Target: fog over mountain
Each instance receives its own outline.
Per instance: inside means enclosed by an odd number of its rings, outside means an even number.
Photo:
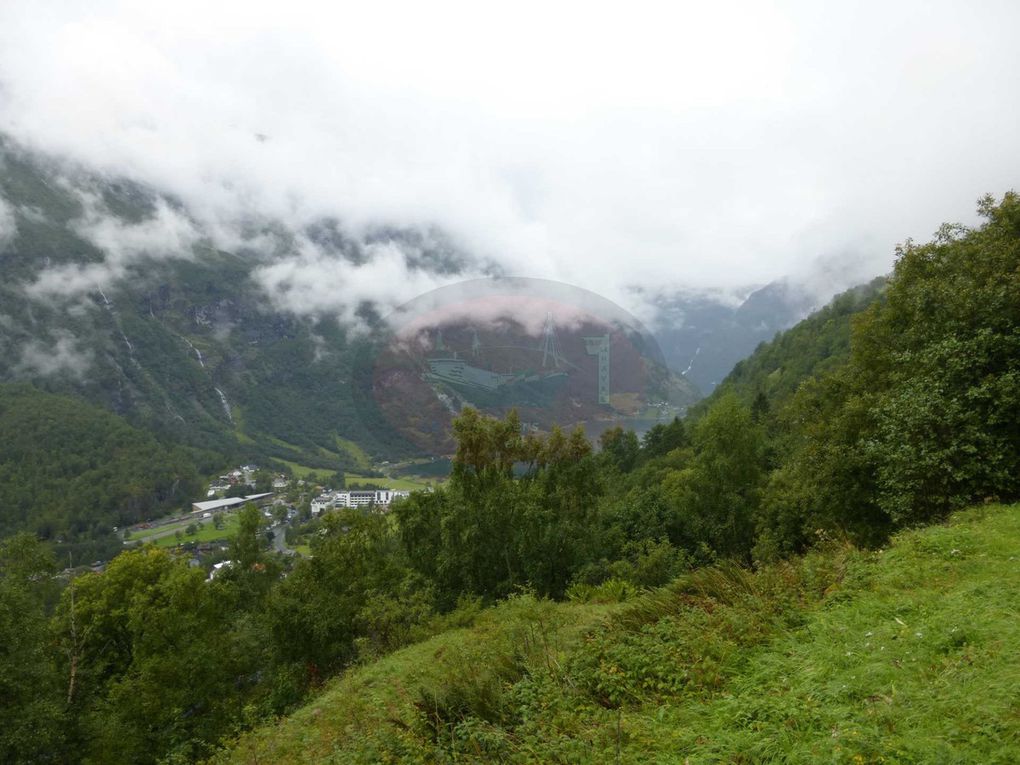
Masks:
[[[143,222],[105,221],[102,204],[85,196],[77,231],[105,255],[87,264],[56,264],[34,278],[35,295],[71,296],[89,284],[123,277],[127,265],[193,255],[196,241],[258,259],[257,277],[276,307],[298,313],[329,311],[353,321],[366,299],[388,309],[453,279],[496,273],[558,279],[603,293],[650,323],[677,292],[710,290],[735,306],[757,286],[788,277],[818,299],[889,269],[898,240],[926,237],[985,192],[1009,189],[1020,172],[1014,125],[1020,124],[1020,68],[1012,33],[1020,24],[1020,10],[1013,2],[986,3],[975,13],[962,4],[914,2],[833,7],[807,3],[637,4],[623,17],[611,5],[523,3],[501,13],[470,4],[378,4],[357,8],[306,3],[120,3],[8,3],[0,12],[0,129],[19,145],[167,195]],[[0,204],[0,247],[16,223],[10,202]],[[449,254],[420,268],[422,253]],[[415,233],[401,238],[379,234],[390,229]]]
[[[5,243],[0,259],[7,280],[0,287],[0,339],[10,363],[0,365],[0,379],[64,377],[80,386],[113,369],[116,376],[129,379],[125,365],[140,369],[151,351],[142,332],[125,328],[125,310],[166,330],[167,308],[180,321],[186,361],[209,383],[211,369],[192,342],[210,329],[207,314],[218,315],[209,340],[236,343],[237,317],[260,313],[279,340],[281,322],[299,321],[315,351],[308,361],[318,361],[336,350],[309,329],[317,322],[336,320],[350,338],[368,335],[385,326],[394,332],[403,324],[406,308],[441,293],[466,322],[479,326],[511,320],[539,343],[549,317],[547,308],[523,309],[532,299],[587,294],[601,306],[597,314],[627,316],[627,311],[600,296],[557,281],[508,278],[500,263],[466,254],[437,228],[366,227],[359,231],[326,217],[292,230],[285,221],[253,215],[229,232],[157,189],[31,150],[0,134],[0,198],[5,200]],[[685,399],[710,392],[736,362],[817,307],[820,293],[810,282],[786,278],[755,289],[642,289],[629,285],[623,295],[646,316],[651,334],[662,348],[648,351],[689,380]],[[560,301],[553,321],[559,330],[574,331],[576,323]],[[487,297],[491,289],[517,294],[516,310]],[[201,271],[218,284],[214,294],[193,279]],[[172,307],[164,302],[167,291],[182,291]],[[113,407],[129,411],[135,404],[120,402]],[[213,374],[213,379],[229,390],[231,384]],[[212,414],[223,416],[218,401]]]

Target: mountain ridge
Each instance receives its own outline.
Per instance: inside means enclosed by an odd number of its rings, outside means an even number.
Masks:
[[[0,287],[0,353],[9,361],[0,368],[0,381],[31,381],[47,390],[80,395],[170,439],[242,458],[274,456],[312,466],[341,469],[352,463],[336,445],[336,435],[355,442],[379,458],[402,458],[415,450],[386,428],[369,398],[352,385],[382,315],[369,301],[347,306],[342,317],[328,311],[292,311],[301,289],[281,266],[267,279],[286,296],[280,307],[262,277],[281,252],[294,252],[295,236],[304,237],[340,261],[363,265],[378,246],[395,248],[412,269],[449,278],[474,261],[436,230],[375,226],[360,237],[351,235],[336,218],[324,218],[296,233],[253,218],[233,253],[218,245],[179,201],[127,179],[109,178],[79,166],[29,152],[4,139],[0,141],[0,193],[11,212],[14,229],[0,255],[7,279]],[[705,296],[675,299],[659,313],[656,336],[669,365],[705,392],[743,355],[800,317],[807,294],[789,285],[767,285],[735,307]],[[297,448],[268,447],[260,434]],[[672,316],[681,320],[673,330],[663,324]],[[352,329],[350,319],[364,325],[368,331]],[[332,421],[334,434],[322,425]]]

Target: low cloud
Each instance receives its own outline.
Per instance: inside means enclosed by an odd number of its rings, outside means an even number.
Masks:
[[[371,303],[379,313],[384,315],[422,294],[463,277],[439,275],[412,265],[416,253],[395,241],[364,245],[365,261],[356,262],[323,248],[305,237],[299,237],[295,244],[296,254],[256,268],[253,277],[267,293],[275,308],[301,315],[330,314],[353,326],[362,326],[359,310],[364,303]]]
[[[573,331],[587,323],[625,328],[647,334],[639,319],[602,295],[564,283],[551,280],[514,277],[497,277],[460,281],[418,296],[389,315],[388,322],[399,342],[431,343],[430,335],[438,327],[469,324],[476,328],[499,329],[512,325],[515,330],[536,338],[541,337],[549,325],[555,330]]]
[[[47,341],[33,340],[24,345],[16,368],[19,372],[47,376],[58,374],[66,374],[81,379],[92,365],[93,357],[91,351],[81,349],[75,336],[66,330],[54,330]]]
[[[899,3],[640,3],[624,12],[612,5],[523,2],[504,14],[486,4],[292,3],[99,0],[86,4],[41,2],[0,4],[0,129],[30,148],[56,153],[113,176],[129,177],[173,195],[215,241],[249,246],[236,221],[273,220],[292,233],[331,216],[358,232],[377,225],[421,230],[435,225],[506,274],[554,279],[599,291],[637,314],[649,295],[694,288],[728,291],[806,271],[816,258],[851,258],[861,268],[824,268],[811,277],[822,294],[890,268],[897,241],[927,238],[945,219],[972,222],[975,199],[1016,186],[1020,165],[1014,125],[1020,124],[1020,65],[1013,31],[1020,26],[1020,4],[995,1],[977,11],[958,3],[905,0]],[[382,250],[378,267],[338,262],[298,241],[294,256],[259,270],[274,303],[294,311],[333,310],[350,317],[360,301],[377,298],[385,306],[444,281],[402,264],[400,255]],[[95,280],[120,277],[133,255],[97,266],[51,272],[36,287],[38,294],[73,294]],[[139,233],[115,228],[93,232],[100,240]]]
[[[27,293],[38,300],[56,297],[72,298],[104,288],[124,278],[131,267],[147,260],[193,257],[192,247],[200,240],[200,232],[188,218],[172,208],[164,200],[159,200],[152,215],[139,223],[127,223],[109,213],[94,195],[79,191],[85,210],[84,216],[70,225],[77,234],[97,247],[103,254],[103,261],[84,264],[66,264],[42,270],[27,288]]]

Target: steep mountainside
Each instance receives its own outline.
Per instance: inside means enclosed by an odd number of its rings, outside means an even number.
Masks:
[[[739,361],[712,394],[697,405],[695,413],[706,411],[709,406],[728,392],[735,393],[749,406],[762,395],[771,407],[776,407],[788,400],[802,382],[812,377],[821,376],[849,359],[852,319],[881,297],[886,281],[882,276],[867,284],[857,286],[837,296],[827,305],[778,335],[772,341],[761,343],[751,355]]]
[[[0,385],[0,538],[27,529],[56,544],[59,559],[66,563],[68,553],[76,563],[110,558],[123,547],[112,527],[134,524],[188,504],[201,486],[193,458],[203,456],[160,444],[152,435],[128,425],[124,420],[102,409],[68,397],[43,393],[27,385]]]
[[[792,326],[817,305],[817,297],[792,282],[782,281],[770,284],[754,291],[743,300],[735,304],[704,295],[688,294],[678,295],[658,301],[654,332],[663,354],[671,367],[682,373],[706,395],[712,392],[738,361],[750,354],[761,342],[770,340],[779,332]]]
[[[83,396],[168,439],[223,454],[225,459],[269,457],[336,469],[355,464],[337,436],[352,440],[375,454],[402,455],[408,450],[395,433],[373,420],[372,401],[358,401],[357,375],[359,355],[370,351],[370,336],[354,338],[335,319],[307,318],[273,309],[251,272],[263,256],[241,248],[235,253],[215,249],[208,238],[192,231],[183,210],[141,188],[58,166],[7,148],[1,155],[0,192],[11,215],[14,232],[0,249],[0,359],[0,381],[28,380],[50,391]],[[442,253],[425,253],[434,268],[450,267]],[[330,226],[312,233],[325,238]]]
[[[482,269],[497,268],[471,259],[434,231],[378,227],[354,237],[335,219],[323,218],[297,231],[264,217],[232,222],[230,237],[211,230],[174,199],[129,181],[26,152],[0,135],[0,382],[28,381],[53,392],[82,396],[171,441],[218,452],[228,459],[275,459],[337,470],[356,464],[350,442],[376,458],[394,460],[417,452],[381,414],[369,393],[371,360],[380,323],[378,306],[370,302],[346,306],[342,312],[305,310],[310,293],[344,295],[348,284],[302,283],[282,263],[300,262],[309,246],[328,263],[358,265],[395,253],[413,273],[450,277],[463,272],[469,262]],[[660,302],[654,333],[668,364],[686,377],[687,398],[712,389],[741,357],[804,314],[813,299],[795,285],[774,283],[753,293],[739,307],[702,294],[678,295]],[[356,317],[361,327],[352,332],[350,321]]]

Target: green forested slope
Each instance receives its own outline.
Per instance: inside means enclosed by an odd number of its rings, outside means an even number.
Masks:
[[[353,338],[334,318],[303,317],[276,308],[254,274],[269,257],[249,249],[218,251],[194,222],[195,236],[176,243],[172,231],[163,231],[157,211],[191,221],[176,202],[129,182],[109,178],[26,152],[0,136],[0,195],[13,213],[14,236],[0,251],[0,382],[27,381],[52,392],[81,396],[164,438],[221,455],[220,463],[277,458],[334,470],[353,467],[358,460],[338,445],[337,435],[391,459],[408,453],[408,446],[378,412],[358,371],[367,368],[372,346],[365,333]],[[283,252],[293,245],[294,232],[280,231],[265,221],[253,224]],[[94,240],[106,236],[114,241],[110,248],[134,246],[130,257],[103,252]]]
[[[0,538],[21,530],[30,530],[44,539],[58,543],[58,551],[71,551],[76,562],[111,558],[122,546],[111,530],[115,526],[125,526],[188,505],[201,487],[192,457],[182,449],[162,445],[150,434],[137,429],[107,411],[75,399],[41,392],[27,385],[0,385]]]
[[[474,628],[447,633],[351,672],[328,686],[316,700],[284,720],[240,737],[217,761],[242,763],[631,762],[913,762],[1010,763],[1020,756],[1020,506],[986,506],[961,513],[945,525],[899,534],[889,547],[868,554],[837,546],[752,574],[731,568],[703,569],[630,603],[598,607],[515,599],[487,614]]]
[[[910,242],[898,250],[897,262],[879,301],[873,302],[854,319],[848,362],[804,382],[787,404],[772,414],[770,425],[776,436],[776,468],[769,476],[760,507],[758,553],[766,557],[806,544],[818,528],[838,527],[859,539],[877,543],[893,528],[932,521],[970,502],[1020,495],[1020,279],[1020,197],[1010,191],[998,202],[989,196],[978,203],[984,223],[973,230],[946,223],[932,242],[920,245]]]
[[[880,298],[886,282],[886,278],[877,278],[870,283],[853,288],[835,297],[830,303],[767,343],[763,343],[747,358],[738,362],[710,398],[698,404],[697,411],[705,411],[715,401],[730,392],[735,393],[749,405],[762,395],[771,407],[779,406],[791,397],[802,382],[814,376],[821,376],[849,360],[852,319],[872,303]]]

